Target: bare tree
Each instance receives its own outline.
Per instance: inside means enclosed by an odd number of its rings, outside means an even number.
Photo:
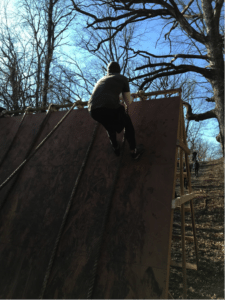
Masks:
[[[65,33],[76,16],[70,8],[70,3],[66,0],[23,0],[19,2],[20,7],[21,21],[29,32],[30,31],[33,37],[32,43],[36,56],[34,68],[36,69],[36,80],[35,102],[37,108],[40,104],[45,107],[48,103],[47,96],[50,91],[50,87],[54,86],[53,80],[51,83],[51,69],[52,65],[57,58],[54,54],[56,49],[64,44]]]
[[[65,42],[66,33],[68,29],[75,17],[75,13],[71,8],[71,2],[68,0],[22,0],[14,3],[16,8],[16,12],[10,12],[6,3],[3,10],[0,27],[0,100],[2,105],[8,110],[17,110],[25,107],[29,105],[44,106],[48,104],[47,96],[52,93],[55,82],[59,82],[59,80],[55,80],[56,76],[52,71],[57,63],[57,54],[55,50],[60,48]],[[54,102],[58,97],[50,98]],[[57,72],[58,76],[61,73]]]
[[[13,26],[9,27],[6,11],[2,15],[2,21],[0,25],[0,41],[1,39],[0,48],[0,99],[1,105],[5,107],[8,111],[9,109],[16,110],[19,108],[25,108],[25,101],[29,102],[32,97],[32,93],[31,88],[33,84],[31,79],[33,74],[30,66],[32,63],[32,53],[27,53],[26,49],[27,43],[23,41],[22,37],[18,33]],[[6,5],[5,9],[8,7]]]
[[[95,84],[98,79],[106,74],[107,70],[107,66],[110,61],[114,61],[118,62],[121,68],[121,73],[129,78],[134,69],[130,60],[129,60],[127,47],[131,46],[137,40],[135,37],[135,27],[131,24],[125,28],[115,37],[112,36],[113,33],[111,27],[113,22],[109,20],[103,23],[108,28],[106,31],[102,32],[95,31],[93,28],[83,28],[82,33],[76,31],[76,35],[80,37],[76,45],[76,46],[80,47],[83,51],[89,54],[89,66],[94,66],[88,69],[89,73],[88,79]],[[104,10],[98,10],[99,15],[103,18],[109,16],[116,16],[117,14],[110,6],[106,6]],[[109,39],[105,44],[101,44],[97,51],[95,50],[100,41],[105,39]],[[85,76],[86,74],[82,74]]]

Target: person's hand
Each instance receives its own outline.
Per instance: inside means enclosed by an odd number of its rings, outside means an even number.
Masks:
[[[147,100],[147,95],[146,97],[145,92],[140,90],[138,93],[138,97],[139,97],[141,101],[143,101]]]
[[[139,97],[137,93],[133,93],[130,95],[134,98],[138,98]]]

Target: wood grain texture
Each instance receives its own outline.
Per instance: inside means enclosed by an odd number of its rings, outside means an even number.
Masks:
[[[168,256],[170,236],[171,216],[171,204],[175,172],[174,172],[180,97],[139,102],[134,102],[128,110],[135,128],[137,144],[144,144],[145,152],[139,161],[133,161],[130,156],[128,144],[125,142],[124,154],[103,237],[94,290],[94,298],[155,298],[165,298],[169,267]],[[17,183],[1,213],[0,246],[0,298],[38,298],[52,250],[71,192],[91,138],[95,124],[85,108],[73,111],[52,136],[25,166]],[[100,126],[70,211],[59,245],[44,297],[63,299],[86,298],[91,272],[95,258],[94,251],[98,244],[108,195],[112,185],[119,160],[113,152],[104,128]],[[50,117],[37,144],[42,140],[63,116],[64,112],[54,112]],[[29,131],[39,122],[36,115],[30,115]],[[18,147],[12,150],[11,156],[18,154],[18,161],[24,156]],[[19,138],[22,144],[29,134],[24,135],[22,130]],[[121,144],[123,134],[117,137]],[[6,120],[0,119],[0,125]]]

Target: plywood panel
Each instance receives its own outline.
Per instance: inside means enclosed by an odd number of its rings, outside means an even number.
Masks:
[[[79,119],[73,114],[69,115],[65,121],[61,126],[60,130],[55,132],[51,137],[28,163],[24,168],[15,188],[10,194],[9,198],[1,211],[0,226],[1,245],[4,255],[0,255],[0,272],[9,269],[15,269],[15,264],[7,257],[9,252],[15,262],[20,260],[20,253],[16,248],[31,249],[36,249],[26,258],[30,263],[25,271],[24,281],[17,282],[13,290],[13,295],[11,287],[7,282],[14,282],[14,277],[19,275],[12,272],[9,279],[3,272],[0,277],[4,279],[0,281],[0,293],[7,288],[8,290],[6,294],[1,294],[4,299],[10,290],[11,298],[22,298],[24,288],[26,284],[28,274],[28,270],[32,270],[29,281],[35,282],[35,286],[31,284],[27,285],[25,298],[38,298],[49,258],[65,209],[68,200],[72,190],[73,185],[81,165],[93,131],[94,121],[89,117],[88,112],[84,110],[79,110]],[[51,115],[49,120],[37,144],[43,139],[63,116],[64,112],[59,112]],[[21,145],[25,138],[20,134]],[[14,155],[19,152],[17,148],[14,148]],[[22,269],[18,269],[18,273],[23,272]],[[0,199],[2,196],[2,191],[0,191]]]
[[[171,214],[171,198],[173,185],[177,131],[180,98],[172,98],[133,103],[128,110],[135,128],[137,142],[145,145],[146,151],[138,162],[130,158],[128,143],[125,143],[125,149],[109,215],[104,231],[93,296],[95,298],[163,298],[165,294],[166,280],[168,269],[168,254]],[[15,190],[11,194],[10,199],[4,207],[4,212],[1,216],[1,260],[2,270],[14,270],[0,284],[1,297],[5,298],[9,295],[13,298],[38,298],[51,253],[71,191],[91,138],[95,124],[85,108],[73,111],[56,132],[31,160],[25,168]],[[108,198],[120,159],[114,155],[105,130],[100,126],[77,192],[74,198],[67,222],[63,232],[45,293],[43,298],[87,298],[87,293],[90,286],[91,273],[95,259],[95,250],[101,240],[102,225]],[[52,114],[40,140],[49,132],[62,116],[62,111]],[[21,248],[25,249],[27,259],[24,263]],[[122,141],[122,133],[118,139]],[[8,258],[7,253],[13,258]]]
[[[8,153],[1,165],[0,170],[0,183],[4,182],[13,171],[22,163],[25,158],[30,146],[34,139],[45,116],[44,114],[37,114],[35,117],[31,115],[26,115],[20,127],[21,117],[23,116],[6,118],[1,118],[0,125],[0,142],[2,146],[0,152],[0,160],[1,162],[7,151]],[[0,206],[10,191],[14,182],[15,178],[14,178],[1,190],[0,199]],[[8,151],[10,145],[13,140],[12,148]],[[17,130],[20,125],[19,132]]]

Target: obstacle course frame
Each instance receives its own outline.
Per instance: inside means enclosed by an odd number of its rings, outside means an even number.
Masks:
[[[180,96],[132,103],[129,112],[135,128],[137,141],[145,144],[146,152],[138,163],[131,160],[127,143],[125,141],[123,155],[119,160],[113,153],[104,129],[100,126],[94,135],[93,128],[95,124],[88,114],[87,109],[80,109],[72,112],[46,142],[29,160],[17,175],[0,190],[1,221],[1,273],[7,274],[2,282],[1,293],[3,298],[35,298],[39,297],[52,298],[167,298],[169,285],[170,253],[172,237],[173,209],[185,201],[190,200],[190,196],[183,196],[181,187],[181,199],[174,199],[175,187],[174,183],[177,176],[176,164],[179,147],[181,158],[183,149],[187,151],[186,138],[182,132],[182,104]],[[1,119],[1,141],[4,146],[0,150],[0,159],[4,157],[0,171],[1,183],[5,180],[20,163],[29,157],[48,134],[59,122],[66,112],[54,112],[50,110],[47,118],[44,114],[27,115],[18,131],[21,117],[7,118]],[[84,168],[77,191],[74,195],[72,190],[84,162]],[[108,213],[106,209],[107,198],[111,193],[112,197]],[[71,204],[64,225],[63,220],[70,200]],[[185,257],[183,257],[183,270],[185,270]],[[61,233],[60,239],[56,242],[60,229]],[[189,193],[191,193],[191,184],[189,179]],[[112,193],[112,186],[116,178],[115,186]],[[183,172],[179,175],[182,183]],[[123,141],[123,133],[118,138]],[[186,249],[182,237],[183,248]],[[184,290],[186,280],[184,277]]]

